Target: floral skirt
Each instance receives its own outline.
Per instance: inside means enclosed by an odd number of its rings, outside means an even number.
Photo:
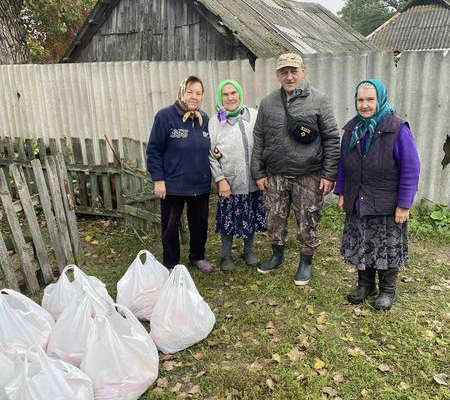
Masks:
[[[393,216],[373,216],[361,218],[355,214],[351,215],[347,214],[343,234],[341,250],[345,263],[356,266],[360,270],[371,268],[382,270],[401,267],[406,261],[408,257],[407,223],[400,225],[396,224]]]
[[[248,238],[255,232],[263,232],[267,230],[267,227],[263,196],[259,190],[248,194],[236,195],[232,195],[228,198],[219,197],[217,205],[216,221],[215,226],[215,232],[224,235],[232,235],[238,237]]]

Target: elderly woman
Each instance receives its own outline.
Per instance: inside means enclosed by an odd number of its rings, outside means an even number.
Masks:
[[[218,186],[219,195],[216,218],[215,231],[221,234],[221,269],[226,272],[234,271],[235,267],[231,253],[233,236],[243,237],[244,249],[241,256],[249,267],[256,267],[259,262],[253,252],[253,241],[255,232],[261,232],[266,230],[266,223],[262,196],[255,183],[250,171],[250,159],[253,147],[253,129],[257,114],[256,110],[249,108],[244,105],[243,91],[240,85],[234,81],[229,79],[223,81],[218,85],[216,99],[217,114],[209,121],[209,130],[211,137],[210,165],[213,177]]]
[[[169,270],[179,263],[180,257],[179,228],[184,204],[187,203],[187,216],[190,235],[190,243],[189,260],[203,272],[212,272],[212,265],[205,259],[205,246],[207,238],[209,203],[209,197],[211,178],[209,163],[210,140],[208,130],[208,117],[200,108],[204,93],[203,81],[194,76],[190,76],[182,82],[179,89],[178,98],[175,103],[158,111],[155,117],[147,149],[147,166],[154,184],[155,196],[160,197],[163,253],[163,263]]]
[[[393,304],[399,267],[403,266],[408,256],[407,225],[409,213],[418,185],[420,164],[414,141],[407,122],[396,115],[387,100],[387,91],[383,83],[375,79],[368,79],[359,83],[356,90],[355,101],[357,115],[344,126],[344,133],[341,144],[341,155],[336,186],[334,192],[339,195],[339,208],[346,212],[346,217],[341,250],[345,262],[358,268],[358,288],[347,297],[351,303],[358,304],[377,292],[375,279],[377,271],[380,293],[373,306],[379,310],[389,310]]]

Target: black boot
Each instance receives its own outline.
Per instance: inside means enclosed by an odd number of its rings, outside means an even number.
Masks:
[[[364,270],[358,270],[358,286],[356,290],[349,294],[347,298],[350,303],[355,304],[359,304],[363,302],[366,298],[375,294],[377,290],[375,281],[376,269],[372,268],[368,268]]]
[[[231,235],[222,235],[221,238],[221,259],[220,266],[221,270],[225,272],[229,272],[233,271],[236,267],[233,261],[232,256],[231,249],[232,251],[232,246],[233,236]]]
[[[263,274],[267,274],[268,273],[282,264],[284,257],[283,258],[284,252],[284,246],[280,245],[274,245],[273,243],[272,247],[272,251],[273,253],[270,259],[260,265],[257,269],[257,271]]]
[[[386,270],[378,270],[379,282],[380,294],[373,304],[374,308],[378,310],[390,310],[394,301],[396,285],[396,281],[398,273],[398,268],[391,268]]]
[[[312,272],[312,255],[307,255],[301,254],[299,265],[296,274],[294,278],[294,281],[295,285],[301,285],[299,286],[307,285],[309,282],[311,278]]]

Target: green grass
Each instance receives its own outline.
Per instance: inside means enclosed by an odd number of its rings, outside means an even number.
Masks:
[[[237,256],[242,248],[242,241],[237,240],[234,252],[238,268],[234,273],[226,275],[219,270],[220,239],[212,230],[214,214],[212,204],[211,225],[206,254],[217,267],[210,276],[189,268],[198,289],[216,315],[215,329],[206,340],[174,355],[171,361],[177,362],[174,369],[165,371],[166,360],[161,353],[160,378],[167,379],[167,388],[151,388],[140,400],[184,398],[188,396],[197,399],[322,399],[331,398],[348,400],[359,399],[394,400],[450,400],[449,388],[433,382],[433,376],[450,371],[450,252],[448,244],[436,237],[431,241],[411,240],[410,260],[406,268],[400,272],[397,299],[391,312],[376,312],[368,302],[358,307],[348,304],[344,299],[355,283],[355,271],[342,263],[339,251],[343,217],[333,206],[327,207],[321,227],[322,244],[314,259],[314,276],[309,286],[301,288],[294,285],[293,278],[298,262],[294,223],[290,220],[290,233],[284,265],[272,274],[264,276],[245,266]],[[143,245],[128,226],[112,221],[89,220],[80,224],[80,235],[100,242],[95,245],[85,241],[85,270],[105,282],[111,295],[116,296],[115,285]],[[162,254],[158,231],[144,238],[145,246],[160,259]],[[269,256],[270,248],[264,235],[259,235],[255,243],[256,251],[262,258]],[[186,263],[187,246],[183,246],[181,262]]]

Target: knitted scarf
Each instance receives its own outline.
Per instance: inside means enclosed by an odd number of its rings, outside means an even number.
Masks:
[[[353,132],[349,143],[349,147],[348,151],[351,152],[355,146],[357,141],[358,141],[367,133],[365,144],[365,153],[368,153],[376,127],[386,116],[394,111],[387,100],[387,90],[382,82],[376,79],[368,79],[362,81],[357,85],[355,95],[355,107],[357,110],[357,96],[359,87],[364,83],[370,83],[375,88],[377,99],[377,105],[375,114],[369,118],[364,118],[358,114],[357,116],[358,122]]]
[[[236,81],[229,79],[220,82],[217,88],[216,95],[216,110],[218,113],[218,118],[221,125],[225,124],[227,117],[233,117],[239,120],[241,116],[241,112],[246,106],[244,103],[244,98],[243,91],[240,85]],[[229,111],[225,109],[223,104],[222,93],[223,87],[228,84],[232,85],[237,91],[239,95],[239,104],[235,111]]]
[[[190,116],[193,120],[197,117],[201,126],[203,123],[203,119],[201,114],[199,110],[189,110],[187,105],[185,101],[185,97],[187,86],[187,78],[181,82],[178,93],[177,99],[176,101],[178,105],[185,113],[182,118],[182,121],[185,122]]]

